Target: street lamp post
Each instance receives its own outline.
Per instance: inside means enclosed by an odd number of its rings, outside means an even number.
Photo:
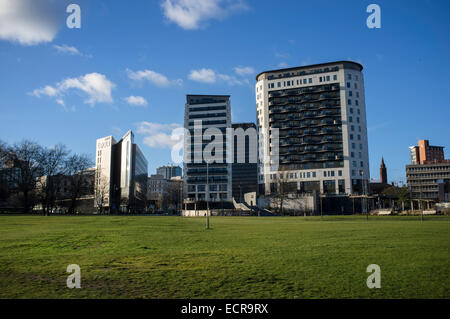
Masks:
[[[206,229],[208,229],[210,228],[209,215],[209,163],[207,160],[206,164],[207,172],[206,190],[206,196],[207,194],[206,202],[207,206],[206,221]]]
[[[366,202],[367,198],[366,197],[366,185],[364,177],[364,171],[362,170],[360,171],[362,178],[362,185],[363,193],[362,202],[363,209],[366,213],[366,220],[368,220],[368,210]]]

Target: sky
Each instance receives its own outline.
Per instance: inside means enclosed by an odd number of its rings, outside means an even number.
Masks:
[[[130,1],[70,0],[0,0],[0,139],[11,144],[28,138],[48,147],[60,143],[66,144],[73,152],[89,154],[94,160],[96,139],[111,135],[119,140],[130,128],[149,163],[149,174],[154,174],[157,167],[171,162],[171,130],[183,125],[186,94],[231,94],[232,122],[256,122],[255,75],[266,70],[343,60],[356,61],[364,66],[369,151],[371,178],[378,179],[381,156],[386,162],[389,181],[405,181],[405,166],[410,160],[408,147],[421,139],[429,139],[431,144],[444,146],[450,153],[450,48],[448,35],[450,30],[450,1],[318,0],[314,1],[282,0],[275,1],[225,0],[136,0]],[[365,9],[372,3],[378,4],[381,10],[381,29],[369,29],[365,23],[369,15]],[[66,7],[71,3],[78,4],[81,10],[81,28],[68,28]]]

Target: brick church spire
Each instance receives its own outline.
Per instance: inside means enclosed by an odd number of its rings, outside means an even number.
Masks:
[[[384,162],[384,158],[382,156],[382,159],[380,167],[380,175],[381,183],[386,184],[387,184],[387,170]]]

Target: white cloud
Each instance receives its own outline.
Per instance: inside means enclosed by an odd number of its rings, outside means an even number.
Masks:
[[[123,99],[129,104],[135,106],[147,106],[148,104],[147,100],[144,97],[140,96],[130,96]]]
[[[62,45],[54,45],[53,47],[59,52],[63,53],[67,53],[71,55],[80,55],[80,53],[78,49],[76,47],[70,46],[64,44]]]
[[[76,47],[64,44],[62,45],[53,45],[53,46],[59,53],[63,53],[71,55],[75,55],[82,56],[89,58],[92,58],[92,55],[86,55],[80,52]]]
[[[216,74],[214,70],[210,69],[203,68],[199,70],[192,70],[189,75],[189,79],[193,80],[194,81],[205,83],[215,83],[216,81]]]
[[[255,72],[254,68],[250,67],[243,67],[239,66],[234,68],[235,73],[236,73],[241,76],[251,75],[255,73]]]
[[[225,82],[229,85],[241,85],[250,84],[248,79],[237,78],[231,75],[223,74],[218,73],[211,69],[203,68],[198,70],[192,70],[188,76],[191,80],[203,83],[207,83],[211,84],[214,83],[218,80]]]
[[[48,85],[43,88],[39,89],[35,89],[32,93],[33,96],[40,97],[41,95],[45,95],[50,96],[52,97],[55,96],[59,93],[57,89],[51,86]]]
[[[30,94],[40,98],[43,94],[51,97],[62,96],[69,90],[74,89],[82,92],[88,95],[88,97],[85,101],[86,104],[94,105],[97,103],[112,103],[113,99],[111,94],[112,90],[115,86],[115,84],[108,80],[105,75],[97,73],[92,73],[76,78],[68,78],[58,83],[54,86],[50,86],[48,85],[43,88],[35,90]]]
[[[56,5],[50,1],[46,0],[0,0],[0,39],[16,42],[25,45],[35,45],[41,43],[47,43],[52,41],[56,35],[59,27],[59,21],[58,13],[62,3]]]
[[[222,74],[218,74],[218,76],[221,80],[225,81],[228,85],[240,85],[249,84],[249,83],[248,79],[239,79],[233,76]]]
[[[247,4],[242,0],[163,0],[161,3],[164,15],[167,19],[184,29],[191,30],[198,29],[203,22],[212,19],[224,19],[229,14],[236,11],[240,11],[248,9]]]
[[[146,122],[139,122],[137,129],[138,134],[146,135],[143,140],[144,144],[150,147],[155,148],[171,148],[178,143],[180,140],[179,136],[176,140],[173,136],[173,131],[182,127],[180,124],[165,124]]]
[[[182,85],[182,80],[180,79],[174,80],[170,80],[164,75],[151,70],[143,70],[137,71],[135,72],[129,69],[127,69],[128,77],[133,80],[137,81],[141,81],[146,80],[155,85],[161,87],[166,87],[172,85]]]

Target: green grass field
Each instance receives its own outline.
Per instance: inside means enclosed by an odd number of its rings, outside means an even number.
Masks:
[[[367,222],[364,217],[307,217],[266,218],[240,217],[211,217],[211,230],[205,230],[205,218],[97,216],[76,217],[62,216],[41,217],[27,216],[0,216],[0,298],[450,298],[450,217],[428,217],[421,223],[419,217],[371,217]],[[70,264],[78,264],[81,268],[81,289],[68,289],[66,267]],[[370,264],[378,264],[381,268],[381,289],[368,289],[366,267]]]

